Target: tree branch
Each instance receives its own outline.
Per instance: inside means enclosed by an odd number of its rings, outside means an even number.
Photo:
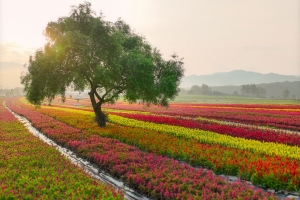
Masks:
[[[108,102],[112,100],[116,97],[118,97],[119,94],[123,92],[123,89],[119,89],[118,91],[109,98],[104,101],[107,102]]]
[[[121,93],[118,91],[121,91],[122,93],[123,89],[122,87],[125,86],[123,84],[125,83],[121,82],[124,80],[122,78],[122,80],[119,85],[112,86],[108,91],[106,90],[105,94],[101,97],[104,98],[113,90],[115,89],[119,89],[118,90],[117,94]]]
[[[95,89],[95,94],[98,99],[98,100],[102,102],[104,97],[101,98],[99,94],[98,94],[96,90]]]

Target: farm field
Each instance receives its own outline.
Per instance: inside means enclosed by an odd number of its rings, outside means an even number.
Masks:
[[[257,200],[268,194],[238,181],[233,192],[230,185],[208,171],[195,168],[200,167],[211,169],[214,173],[237,176],[244,180],[248,180],[261,187],[276,190],[299,191],[300,186],[299,155],[299,144],[300,136],[297,131],[297,124],[299,120],[300,107],[296,105],[258,105],[236,104],[171,104],[169,109],[153,106],[149,108],[138,104],[129,105],[125,103],[119,103],[105,107],[110,124],[105,128],[99,128],[93,120],[94,115],[87,101],[84,107],[73,107],[75,100],[69,100],[64,105],[44,106],[40,109],[36,109],[23,100],[16,100],[6,103],[14,111],[25,116],[37,127],[51,138],[76,151],[82,156],[94,161],[101,167],[142,193],[155,198],[173,198],[184,199],[191,198],[216,199],[226,197],[230,199],[254,197],[261,195]],[[224,114],[224,110],[231,116],[245,113],[251,116],[254,112],[257,117],[268,115],[268,119],[249,127],[219,123],[223,118],[218,118],[219,110]],[[56,125],[52,118],[48,118],[44,115],[51,116],[62,123],[70,125],[77,130],[64,129]],[[287,125],[275,119],[286,117],[292,118],[296,121]],[[79,130],[84,132],[85,147],[81,145]],[[209,116],[201,117],[202,112],[207,113],[214,113],[213,117]],[[266,128],[269,126],[274,128],[280,128],[280,132]],[[256,127],[257,125],[266,127],[262,130]],[[285,128],[292,131],[284,132]],[[243,124],[248,122],[244,119]],[[267,197],[272,199],[277,197]]]
[[[3,106],[3,99],[0,99],[0,188],[0,199],[79,199],[123,199],[123,194],[120,192],[116,192],[114,188],[103,184],[93,179],[86,173],[60,154],[55,148],[51,147],[34,136]]]
[[[292,99],[277,99],[259,98],[243,96],[219,96],[199,95],[178,95],[174,100],[174,102],[185,102],[194,103],[211,104],[216,103],[220,104],[223,103],[230,104],[234,103],[241,104],[296,104],[300,105],[300,100]]]
[[[26,1],[16,2],[5,0],[5,12],[1,12],[1,18],[8,19],[1,34],[3,50],[0,59],[0,200],[36,200],[40,199],[69,200],[101,199],[108,200],[300,200],[300,96],[299,51],[298,18],[300,1],[278,1],[270,5],[268,1],[217,1],[157,1],[85,1],[81,3],[68,0],[35,2],[33,7]],[[17,24],[11,19],[19,19]]]
[[[162,107],[154,106],[147,107],[147,106],[140,104],[131,104],[124,102],[118,102],[113,105],[104,105],[108,112],[115,112],[119,110],[123,111],[134,111],[147,112],[153,114],[195,118],[207,120],[219,120],[229,122],[235,122],[243,124],[249,124],[257,126],[271,127],[285,130],[300,131],[300,119],[299,115],[300,111],[300,105],[296,104],[287,105],[283,104],[209,104],[171,103],[171,107],[167,109]],[[69,98],[64,104],[58,98],[51,104],[64,107],[69,106],[74,108],[74,104],[78,101]],[[80,101],[80,105],[75,108],[79,108],[91,110],[91,105],[89,99],[84,99]]]

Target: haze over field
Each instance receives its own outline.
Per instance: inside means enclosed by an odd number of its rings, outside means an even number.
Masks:
[[[185,76],[196,75],[206,75],[218,72],[227,72],[235,70],[243,70],[266,74],[271,73],[300,76],[300,1],[296,0],[285,1],[281,0],[276,1],[268,0],[240,1],[231,1],[227,0],[221,1],[182,1],[178,0],[170,1],[147,0],[143,1],[133,0],[123,0],[101,1],[91,0],[92,7],[98,14],[102,11],[106,20],[115,21],[120,17],[128,23],[138,33],[144,36],[148,42],[159,49],[165,58],[169,59],[171,54],[176,52],[180,57],[184,57],[185,67]],[[68,0],[64,1],[43,1],[29,0],[25,1],[9,0],[0,0],[0,87],[4,89],[21,86],[19,78],[21,71],[27,70],[22,66],[27,63],[29,56],[34,54],[35,50],[42,47],[46,41],[42,33],[48,22],[55,21],[60,17],[67,16],[71,5],[77,5],[83,2],[78,0],[72,1]]]

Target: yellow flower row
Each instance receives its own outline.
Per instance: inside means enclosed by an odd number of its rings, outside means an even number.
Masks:
[[[94,114],[91,109],[93,108],[89,107],[91,108],[84,110],[78,110],[74,109],[74,107],[69,106],[69,109],[68,106],[63,107],[65,108],[59,107],[52,106],[54,107],[48,106],[41,106],[41,108],[52,109],[58,109],[70,112],[81,113],[87,114],[94,115]],[[150,114],[150,112],[135,111],[127,110],[121,110],[106,108],[102,108],[103,111],[108,112],[114,112],[123,113],[140,114]]]
[[[165,132],[174,135],[178,137],[187,138],[194,138],[203,143],[210,144],[218,144],[224,146],[245,150],[248,150],[252,152],[263,153],[269,155],[277,155],[283,157],[287,157],[296,159],[300,159],[300,148],[295,146],[288,146],[288,145],[269,142],[264,142],[253,140],[235,137],[220,134],[208,131],[187,128],[169,125],[152,123],[153,122],[146,122],[122,117],[110,114],[109,119],[110,122],[126,126],[144,128],[161,132]]]

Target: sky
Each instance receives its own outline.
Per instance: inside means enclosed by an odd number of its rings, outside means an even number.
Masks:
[[[119,17],[130,25],[135,32],[145,37],[152,46],[158,48],[165,59],[170,59],[173,53],[177,53],[179,57],[184,58],[185,76],[210,74],[218,72],[226,72],[234,70],[243,70],[264,73],[274,73],[300,76],[300,0],[294,0],[180,0],[90,0],[93,9],[98,15],[101,11],[105,15],[105,20],[115,22]],[[43,32],[49,21],[56,21],[60,17],[68,16],[72,5],[78,5],[84,1],[72,0],[21,0],[0,0],[0,87],[4,87],[12,74],[8,71],[10,67],[2,67],[8,63],[16,63],[23,65],[27,63],[30,55],[33,55],[36,50],[43,47],[46,42]]]

